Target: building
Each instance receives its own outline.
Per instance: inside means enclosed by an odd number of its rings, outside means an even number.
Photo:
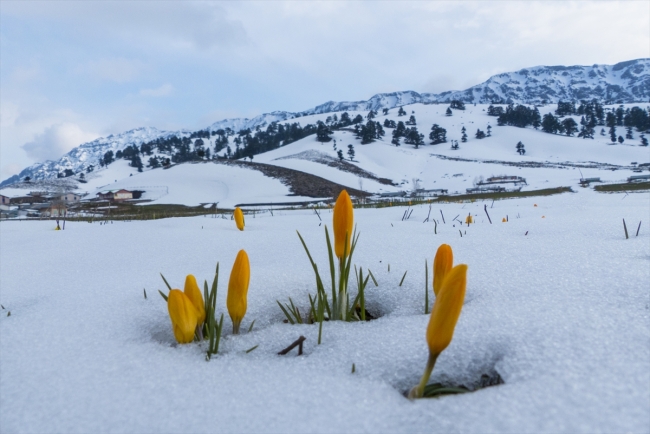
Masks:
[[[81,200],[81,196],[77,194],[73,193],[66,193],[60,196],[59,195],[59,199],[63,201],[67,204],[77,203]]]
[[[121,201],[133,199],[133,192],[125,189],[121,189],[119,190],[108,190],[97,193],[97,198],[101,200]]]

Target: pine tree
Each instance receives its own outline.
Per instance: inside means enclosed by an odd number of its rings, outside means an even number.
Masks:
[[[627,128],[626,137],[624,138],[632,140],[633,138],[632,127],[630,126],[628,126]]]
[[[482,139],[486,137],[485,132],[479,129],[477,129],[475,136],[478,139]]]
[[[463,126],[461,130],[462,135],[461,138],[461,142],[465,143],[467,140],[466,128]]]
[[[376,112],[372,110],[370,110],[367,115],[367,120],[371,120],[375,118],[376,114]]]
[[[452,116],[452,114],[453,114],[451,109],[448,107],[446,110],[446,116]]]
[[[407,114],[405,110],[402,108],[404,107],[400,107],[398,111],[398,116],[405,116]]]
[[[603,128],[601,128],[600,133],[601,136],[605,136],[606,134],[605,129]]]
[[[419,133],[416,127],[411,127],[406,131],[405,138],[405,143],[414,145],[417,150],[419,146],[424,145],[424,140],[423,142],[424,136]]]
[[[641,134],[640,137],[641,142],[641,146],[648,146],[649,143],[647,137],[646,139],[645,135]]]
[[[343,151],[339,149],[337,152],[337,155],[340,161],[343,161],[344,157],[343,155]]]
[[[330,134],[331,136],[332,132],[328,126],[324,123],[322,121],[318,121],[317,124],[316,139],[320,142],[329,142],[331,139]]]
[[[624,137],[619,135],[618,137],[618,141],[620,144],[624,143],[624,140],[626,139],[622,138]]]
[[[347,153],[350,159],[350,161],[353,161],[355,154],[354,148],[352,144],[349,144]]]
[[[489,124],[487,127],[487,133],[486,137],[491,137],[491,127]]]
[[[561,123],[563,125],[565,134],[568,136],[572,136],[578,131],[577,127],[578,125],[572,117],[568,117],[564,119],[563,119]]]
[[[431,129],[431,131],[429,135],[429,139],[431,140],[431,144],[434,145],[446,142],[446,129],[442,128],[438,124],[434,124]]]
[[[535,130],[539,129],[541,125],[541,116],[539,111],[537,107],[535,106],[533,113],[532,121],[532,125]]]
[[[517,151],[520,155],[524,155],[525,153],[525,149],[524,144],[520,141],[519,141],[516,146]]]
[[[617,139],[616,132],[616,128],[615,126],[611,126],[609,131],[610,137],[610,139],[612,143],[616,143]]]
[[[416,119],[414,115],[411,115],[409,119],[410,120],[406,122],[406,125],[416,125]]]

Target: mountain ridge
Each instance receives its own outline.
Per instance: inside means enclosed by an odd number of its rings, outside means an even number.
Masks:
[[[416,103],[429,104],[439,104],[457,100],[467,103],[481,103],[506,104],[510,103],[531,104],[556,103],[561,100],[572,101],[597,99],[605,103],[622,103],[645,102],[650,101],[650,57],[620,62],[614,65],[570,66],[537,66],[495,75],[482,83],[461,91],[448,91],[437,94],[431,93],[419,93],[411,90],[376,94],[364,101],[329,101],[301,112],[275,111],[250,118],[230,118],[215,122],[204,129],[211,133],[226,128],[236,131],[245,130],[311,115],[346,111],[359,112],[393,108]],[[28,176],[33,179],[55,178],[61,171],[68,169],[76,173],[98,163],[100,158],[109,150],[116,152],[132,145],[138,146],[152,140],[174,136],[182,138],[192,134],[190,130],[170,131],[159,130],[154,127],[141,127],[115,135],[110,135],[78,146],[56,161],[50,160],[27,167],[18,174],[6,179],[0,183],[0,187],[7,186]]]

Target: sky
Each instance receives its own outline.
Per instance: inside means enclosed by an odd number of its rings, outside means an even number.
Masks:
[[[203,128],[227,117],[249,117],[276,110],[301,111],[328,101],[365,100],[378,93],[398,91],[437,92],[466,89],[496,74],[539,65],[578,65],[609,64],[650,56],[650,1],[496,1],[250,1],[228,2],[152,1],[0,1],[0,179],[4,179],[35,163],[58,158],[81,143],[146,125],[167,130]]]

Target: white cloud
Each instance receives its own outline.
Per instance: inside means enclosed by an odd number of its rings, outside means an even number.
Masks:
[[[167,96],[172,93],[174,89],[172,85],[167,83],[157,88],[149,89],[142,89],[138,92],[141,96],[160,97]]]
[[[22,149],[35,161],[52,160],[57,159],[75,147],[86,142],[96,139],[99,135],[91,133],[85,132],[76,124],[68,122],[49,126],[40,134],[39,134],[31,141],[22,145]]]

